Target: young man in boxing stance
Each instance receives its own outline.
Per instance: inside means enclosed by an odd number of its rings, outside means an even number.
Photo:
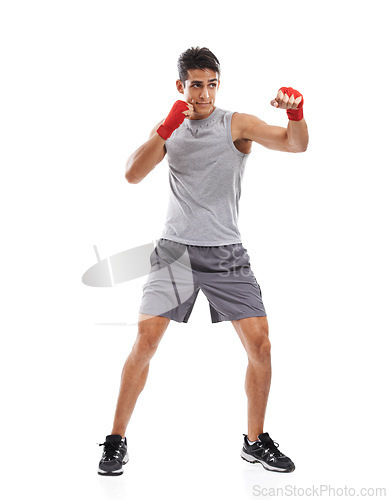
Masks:
[[[282,87],[271,102],[273,106],[286,110],[289,119],[287,128],[269,125],[253,115],[228,111],[214,106],[220,83],[220,62],[208,48],[192,47],[180,55],[178,62],[179,78],[176,83],[178,90],[185,98],[175,102],[167,117],[155,125],[148,140],[128,158],[125,177],[129,183],[136,184],[145,178],[166,155],[169,163],[170,200],[164,230],[150,258],[152,270],[144,287],[140,309],[137,338],[122,370],[121,383],[112,430],[103,444],[104,449],[98,472],[102,475],[120,475],[123,471],[122,466],[129,460],[125,432],[139,395],[143,389],[148,375],[150,361],[171,319],[178,322],[187,322],[199,291],[203,291],[209,302],[212,322],[231,321],[246,351],[248,358],[245,388],[248,400],[248,432],[244,439],[241,455],[247,461],[261,463],[266,470],[290,473],[296,467],[291,459],[282,454],[267,432],[263,432],[264,419],[271,378],[270,342],[268,336],[268,323],[260,287],[251,269],[249,256],[241,241],[241,236],[237,226],[239,200],[244,169],[254,141],[267,148],[291,153],[304,152],[308,144],[308,131],[303,115],[303,96],[292,88]],[[189,256],[192,293],[185,301],[168,302],[168,295],[163,288],[165,284],[156,271],[169,268],[185,253]]]

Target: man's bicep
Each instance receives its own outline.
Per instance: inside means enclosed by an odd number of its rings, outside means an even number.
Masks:
[[[248,115],[246,114],[241,117],[241,122],[242,138],[248,139],[258,143],[269,149],[281,151],[290,152],[290,150],[286,128],[277,126],[270,125],[253,115]]]

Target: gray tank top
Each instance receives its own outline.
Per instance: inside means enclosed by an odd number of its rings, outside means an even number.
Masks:
[[[241,243],[241,236],[238,228],[239,202],[241,194],[241,185],[246,161],[250,153],[246,154],[239,151],[233,143],[231,132],[231,119],[233,112],[216,107],[210,116],[200,120],[185,120],[172,134],[165,144],[169,169],[170,198],[165,225],[161,237],[170,240],[188,245],[209,246],[216,246]]]

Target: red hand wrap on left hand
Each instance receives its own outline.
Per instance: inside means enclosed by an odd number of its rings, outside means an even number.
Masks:
[[[290,87],[281,87],[281,91],[285,94],[287,94],[289,98],[293,95],[294,95],[294,99],[301,96],[301,101],[298,105],[296,109],[287,109],[286,112],[287,110],[288,119],[294,121],[298,121],[302,120],[303,116],[303,109],[304,99],[301,93],[298,91]]]

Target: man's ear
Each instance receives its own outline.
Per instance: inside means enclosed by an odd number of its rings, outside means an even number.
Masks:
[[[181,93],[184,94],[184,86],[181,80],[177,80],[176,83],[177,90]]]

